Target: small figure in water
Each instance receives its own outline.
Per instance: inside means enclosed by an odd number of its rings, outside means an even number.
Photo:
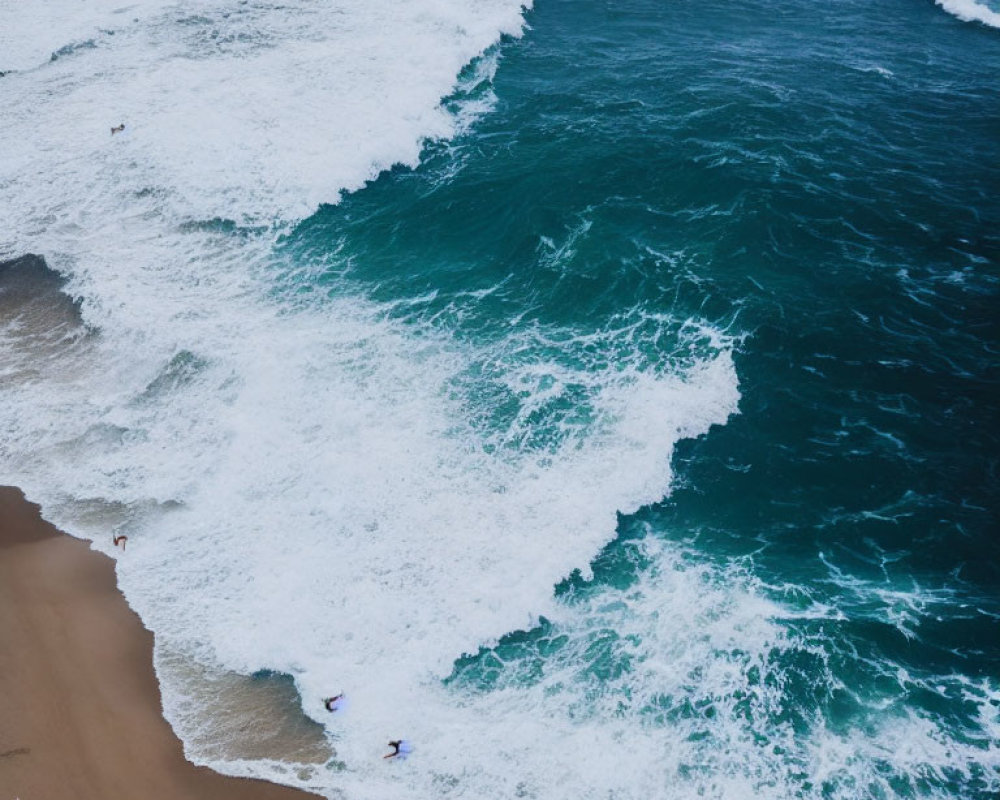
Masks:
[[[342,693],[335,696],[323,699],[324,705],[327,711],[332,712],[339,710],[342,706],[342,702],[344,698],[344,694]]]
[[[384,759],[398,757],[401,759],[405,758],[412,750],[412,745],[406,740],[395,740],[388,742],[388,745],[393,748],[393,752],[390,753],[383,756]]]
[[[117,133],[123,132],[125,128],[125,124],[121,123],[118,127],[111,127],[111,134],[112,136]]]
[[[113,546],[120,546],[123,551],[125,550],[125,545],[127,541],[127,536],[122,534],[118,534],[113,536]]]

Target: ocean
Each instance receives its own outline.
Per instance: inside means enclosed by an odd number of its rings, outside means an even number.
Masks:
[[[0,2],[0,483],[19,485],[50,520],[116,558],[120,587],[154,635],[165,712],[193,760],[227,773],[268,778],[346,800],[728,798],[997,798],[1000,789],[1000,7],[992,0],[748,0],[535,0],[402,0],[392,3],[237,0]],[[398,764],[380,758],[401,737],[414,752]],[[322,699],[343,691],[348,706],[328,714]]]

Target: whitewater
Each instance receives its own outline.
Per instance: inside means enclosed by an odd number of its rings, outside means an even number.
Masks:
[[[803,774],[818,786],[832,773],[879,783],[881,765],[902,737],[912,744],[893,763],[969,772],[982,755],[977,742],[948,741],[917,717],[890,717],[863,736],[807,736],[770,722],[784,707],[782,654],[814,652],[820,681],[835,681],[820,650],[794,638],[781,623],[791,617],[837,619],[837,609],[776,603],[742,562],[713,566],[651,536],[628,551],[639,579],[627,586],[565,596],[553,590],[569,577],[584,582],[625,516],[671,494],[677,442],[707,434],[739,413],[738,335],[712,322],[650,315],[639,302],[590,326],[523,324],[515,314],[485,337],[460,336],[446,320],[424,314],[425,295],[382,303],[345,278],[325,292],[302,289],[331,264],[301,264],[282,244],[301,221],[394,168],[417,168],[428,142],[446,142],[492,109],[491,78],[503,65],[503,42],[525,35],[525,4],[508,0],[309,3],[108,1],[33,4],[0,0],[0,137],[5,149],[0,177],[0,261],[36,253],[67,282],[45,304],[0,330],[0,467],[5,481],[22,487],[47,518],[116,558],[120,587],[155,637],[165,711],[192,760],[231,774],[262,777],[349,799],[458,797],[750,797],[764,785],[772,797],[801,796]],[[291,676],[295,705],[274,712],[314,720],[328,749],[322,760],[233,754],[209,708],[223,676]],[[456,661],[536,628],[555,653],[541,675],[516,675],[484,692],[456,680]],[[582,675],[583,655],[602,645],[632,668],[628,681]],[[667,697],[694,709],[715,705],[711,737],[697,712],[662,720]],[[402,736],[415,743],[411,759],[386,766],[386,741]],[[351,700],[344,713],[327,714],[321,699],[341,691]],[[985,708],[998,697],[986,682],[967,689]],[[127,554],[111,547],[111,533],[128,533]],[[502,281],[466,303],[504,293]],[[249,702],[245,683],[225,704]]]
[[[61,525],[110,552],[107,528],[130,533],[131,548],[117,566],[125,595],[157,635],[157,657],[180,652],[218,669],[250,674],[264,668],[294,675],[305,711],[329,724],[339,767],[330,773],[262,761],[214,764],[225,771],[276,778],[355,797],[383,797],[388,783],[423,784],[428,797],[441,776],[453,773],[471,796],[507,780],[505,763],[517,756],[505,718],[517,712],[518,726],[532,721],[531,700],[523,696],[489,721],[439,687],[455,658],[553,611],[552,587],[614,535],[615,516],[667,492],[671,446],[735,412],[737,396],[729,350],[683,374],[651,375],[623,368],[573,376],[557,365],[515,364],[503,376],[536,403],[574,379],[594,394],[595,424],[546,453],[486,450],[452,384],[474,360],[503,355],[473,353],[433,331],[406,331],[357,296],[287,310],[267,296],[272,244],[283,228],[396,163],[415,165],[424,140],[451,136],[462,117],[441,107],[463,66],[523,26],[520,3],[395,4],[390,10],[343,2],[335,7],[142,3],[128,8],[96,3],[4,8],[5,90],[22,113],[4,114],[3,255],[37,252],[71,280],[67,292],[81,300],[82,327],[58,335],[42,367],[37,342],[30,355],[44,381],[5,381],[4,472]],[[166,712],[189,742],[213,722],[197,716],[197,687],[169,684],[163,686]],[[410,773],[387,772],[376,756],[400,732],[418,743],[421,764]],[[323,718],[319,701],[333,686],[350,693],[352,712],[333,722]],[[494,763],[471,768],[466,758],[470,738]],[[5,375],[16,375],[25,353],[7,348]],[[224,219],[246,233],[235,238],[215,231]],[[540,379],[551,372],[557,383],[539,391]]]

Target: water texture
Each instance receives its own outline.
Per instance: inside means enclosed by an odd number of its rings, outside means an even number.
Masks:
[[[144,3],[0,4],[1,137],[0,203],[0,479],[23,486],[49,518],[115,555],[125,596],[154,631],[166,713],[195,760],[234,774],[260,775],[343,798],[992,798],[1000,791],[1000,363],[1000,158],[997,8],[971,2],[595,2],[297,3]],[[250,713],[276,722],[258,742],[233,732]],[[404,736],[415,746],[407,761],[384,763],[385,741]],[[344,691],[350,703],[329,715],[321,698]],[[111,550],[111,532],[128,532],[128,554]]]

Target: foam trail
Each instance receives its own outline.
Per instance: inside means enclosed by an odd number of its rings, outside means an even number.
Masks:
[[[953,15],[964,21],[974,22],[980,22],[988,26],[1000,28],[1000,13],[993,10],[986,5],[975,0],[936,0],[937,4]]]

